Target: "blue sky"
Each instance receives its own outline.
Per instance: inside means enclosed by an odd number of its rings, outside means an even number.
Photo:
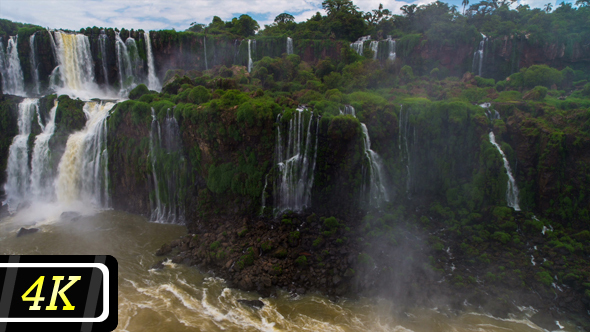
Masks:
[[[26,23],[31,23],[50,28],[59,28],[75,30],[91,26],[151,30],[168,29],[185,30],[193,22],[208,24],[215,15],[227,21],[242,14],[248,14],[258,21],[261,27],[272,22],[277,15],[283,12],[291,13],[298,22],[306,20],[318,11],[324,13],[321,8],[322,0],[158,0],[0,0],[0,18]],[[433,0],[398,1],[394,0],[366,0],[354,2],[363,12],[378,8],[379,2],[395,13],[400,13],[399,8],[406,4],[426,4]],[[549,0],[519,0],[518,3],[528,4],[532,7],[543,7]],[[446,1],[457,6],[462,10],[461,0]],[[550,1],[555,4],[556,0]]]

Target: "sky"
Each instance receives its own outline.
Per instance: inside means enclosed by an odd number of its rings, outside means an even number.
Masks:
[[[154,0],[0,0],[0,18],[23,23],[30,23],[53,29],[60,29],[78,30],[82,28],[95,26],[102,27],[153,30],[167,29],[186,30],[192,22],[208,24],[215,15],[226,21],[246,13],[257,20],[261,27],[272,23],[278,14],[285,12],[294,16],[297,22],[305,21],[318,11],[325,14],[321,7],[322,0]],[[401,14],[400,7],[407,4],[426,4],[434,0],[416,0],[407,2],[395,0],[361,0],[353,2],[364,12],[379,8],[379,3],[396,14]],[[555,4],[558,0],[519,0],[519,3],[528,4],[532,7],[543,7],[548,2]],[[462,10],[461,0],[444,1],[456,5]],[[470,0],[471,5],[478,0]]]

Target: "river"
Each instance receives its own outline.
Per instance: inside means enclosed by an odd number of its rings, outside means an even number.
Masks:
[[[150,269],[160,258],[153,254],[163,244],[187,234],[186,228],[181,225],[152,223],[143,217],[117,211],[85,211],[85,215],[77,221],[66,221],[58,219],[61,211],[48,206],[35,206],[0,221],[0,254],[44,254],[51,255],[72,254],[113,255],[119,261],[118,287],[118,331],[417,331],[545,331],[526,319],[532,313],[530,309],[508,319],[499,319],[476,313],[453,314],[448,309],[422,308],[401,311],[389,300],[361,298],[356,300],[342,299],[334,301],[317,294],[298,296],[279,291],[276,297],[261,299],[265,304],[260,310],[238,303],[239,299],[259,299],[257,294],[228,288],[223,280],[192,267],[165,262],[163,270]],[[17,238],[16,233],[21,226],[40,228],[39,232]],[[575,331],[572,327],[562,323],[567,331]],[[47,211],[44,217],[40,217],[40,210]]]

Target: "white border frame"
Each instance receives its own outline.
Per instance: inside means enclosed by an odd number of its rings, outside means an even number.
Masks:
[[[31,323],[42,322],[104,322],[109,317],[109,271],[105,264],[97,263],[0,263],[0,268],[52,268],[97,268],[103,273],[103,312],[99,317],[89,318],[79,317],[81,318],[67,318],[69,317],[58,318],[20,317],[16,318],[0,317],[0,322],[27,322]]]

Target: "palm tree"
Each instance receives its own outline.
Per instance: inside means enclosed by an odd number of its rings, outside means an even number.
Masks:
[[[463,15],[465,15],[465,8],[468,4],[469,6],[469,0],[463,0],[462,3],[463,7],[464,5]]]
[[[547,3],[545,6],[544,10],[548,13],[551,12],[552,8],[553,5],[551,3]]]

